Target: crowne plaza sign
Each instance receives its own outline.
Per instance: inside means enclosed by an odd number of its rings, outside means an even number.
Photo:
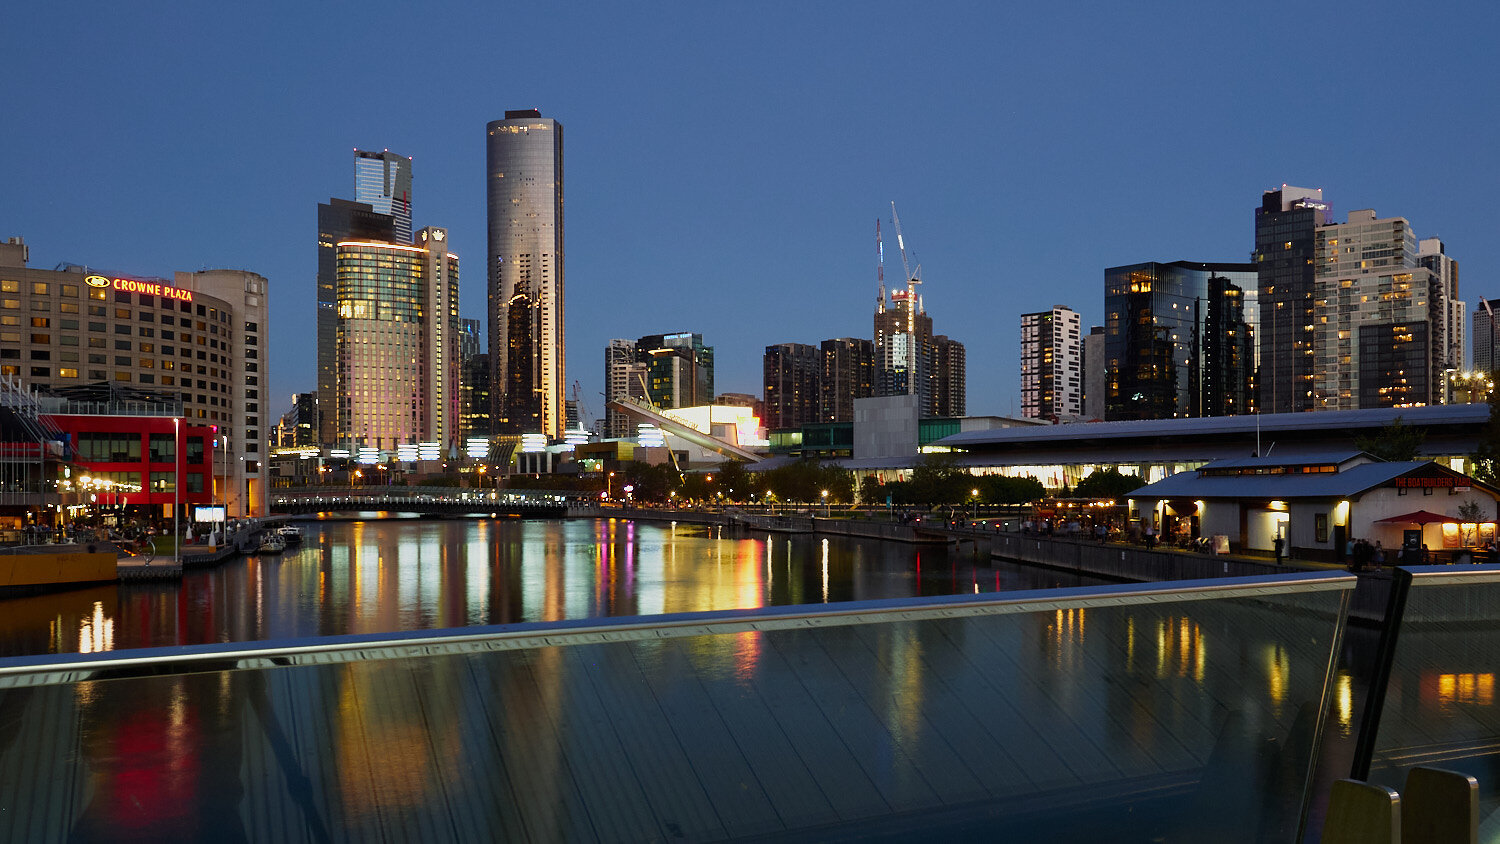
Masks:
[[[192,291],[178,288],[159,282],[107,277],[96,275],[91,275],[84,278],[87,285],[98,288],[110,288],[121,292],[153,295],[191,303],[193,296]]]

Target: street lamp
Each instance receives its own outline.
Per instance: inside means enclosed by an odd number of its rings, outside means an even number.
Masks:
[[[825,519],[830,516],[828,500],[828,490],[825,489],[821,491],[821,495],[825,508]]]
[[[971,520],[977,519],[977,506],[979,494],[979,490],[976,488],[971,490],[972,501],[971,504]]]
[[[607,473],[607,478],[606,501],[612,497],[612,481],[616,473],[611,471]]]

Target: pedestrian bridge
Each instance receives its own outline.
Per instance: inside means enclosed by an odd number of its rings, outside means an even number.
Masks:
[[[492,490],[464,488],[383,486],[325,487],[274,490],[270,497],[270,509],[273,514],[295,515],[382,511],[437,515],[488,514],[542,518],[581,515],[594,510],[598,503],[598,492],[527,490]]]
[[[1113,841],[1298,841],[1317,830],[1332,779],[1350,774],[1402,789],[1404,773],[1417,764],[1475,772],[1485,784],[1478,813],[1488,838],[1500,824],[1492,770],[1500,723],[1493,685],[1500,644],[1500,568],[1397,570],[1400,615],[1382,646],[1368,698],[1357,701],[1337,667],[1353,576],[1305,574],[511,625],[0,660],[0,840],[533,841],[916,838]],[[1354,763],[1326,748],[1344,730],[1357,737]]]

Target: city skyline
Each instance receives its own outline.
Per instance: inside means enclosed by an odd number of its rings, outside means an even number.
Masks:
[[[682,324],[703,332],[716,347],[719,391],[757,393],[766,345],[864,333],[876,287],[871,221],[897,200],[908,244],[922,263],[927,310],[942,316],[942,331],[967,345],[970,414],[1020,414],[1015,328],[1020,314],[1066,303],[1090,326],[1103,323],[1103,269],[1143,261],[1247,261],[1253,246],[1252,213],[1263,192],[1283,183],[1323,188],[1337,218],[1362,207],[1410,219],[1421,237],[1441,237],[1464,266],[1463,301],[1496,297],[1497,165],[1484,144],[1497,118],[1470,95],[1473,79],[1496,78],[1495,58],[1481,39],[1498,13],[1473,3],[1413,15],[1401,38],[1443,42],[1444,54],[1376,89],[1321,96],[1390,35],[1391,6],[1347,20],[1333,7],[1306,11],[1295,30],[1280,16],[1249,8],[1205,20],[1190,14],[1104,10],[1077,25],[1066,11],[936,10],[915,20],[891,3],[848,16],[838,9],[571,15],[456,7],[450,42],[412,48],[407,72],[382,89],[388,109],[328,89],[378,20],[303,9],[293,29],[274,3],[264,20],[242,21],[202,9],[175,9],[176,28],[203,36],[186,47],[141,10],[26,9],[12,15],[1,65],[15,84],[8,109],[19,118],[0,146],[12,166],[0,204],[0,236],[25,236],[37,267],[69,261],[142,276],[226,266],[265,275],[272,290],[273,410],[316,388],[313,208],[348,192],[349,149],[392,149],[413,157],[420,218],[447,224],[456,254],[480,256],[485,245],[478,127],[506,109],[532,105],[569,126],[568,374],[600,414],[598,352],[611,340]],[[516,28],[559,31],[559,61],[509,69],[502,84],[480,74],[494,31]],[[1424,121],[1372,123],[1390,99],[1442,117],[1440,133]],[[478,272],[462,292],[462,317],[485,317]],[[1176,45],[1147,57],[1125,52],[1125,35]],[[37,32],[61,35],[79,48],[62,64]],[[1130,133],[1123,128],[1141,120],[1172,122],[1174,133]],[[49,118],[63,104],[101,135]],[[395,104],[435,99],[440,108],[419,114]],[[265,51],[293,58],[266,71]],[[1253,114],[1246,103],[1276,104],[1268,116]],[[1316,60],[1292,61],[1300,42]]]

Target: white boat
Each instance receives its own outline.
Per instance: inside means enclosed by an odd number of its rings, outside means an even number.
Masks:
[[[273,532],[265,535],[257,549],[258,553],[267,554],[271,554],[282,553],[286,547],[286,541],[277,533]]]
[[[276,534],[287,544],[300,543],[304,537],[303,529],[298,526],[287,524],[289,525],[283,525],[277,529]]]

